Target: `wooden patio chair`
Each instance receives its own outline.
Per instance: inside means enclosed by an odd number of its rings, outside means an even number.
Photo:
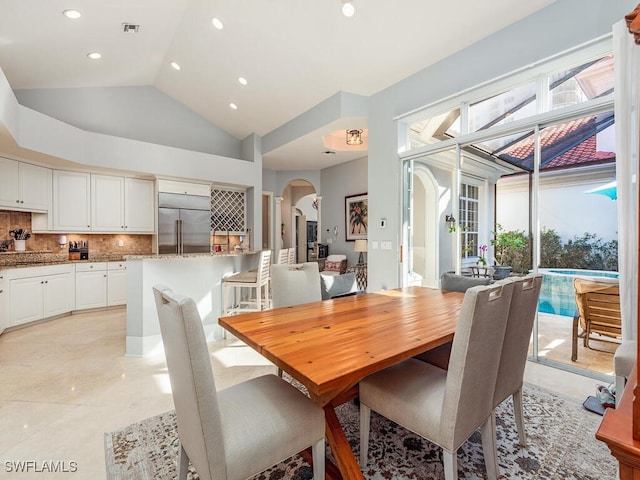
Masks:
[[[586,279],[578,277],[574,279],[574,286],[577,311],[573,321],[572,344],[572,361],[577,361],[577,346],[578,338],[582,338],[585,347],[590,348],[589,341],[594,340],[616,343],[620,344],[621,336],[621,316],[620,307],[619,284],[617,279]]]

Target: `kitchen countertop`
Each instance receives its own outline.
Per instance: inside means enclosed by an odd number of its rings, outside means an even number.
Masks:
[[[65,264],[98,262],[111,261],[124,261],[124,256],[121,254],[98,254],[90,255],[89,259],[85,260],[70,260],[68,253],[65,249],[60,253],[54,253],[50,251],[33,251],[17,252],[13,251],[5,252],[0,252],[0,270],[5,269]]]
[[[151,253],[143,254],[91,254],[87,260],[70,260],[66,250],[61,253],[54,253],[50,251],[0,252],[0,270],[6,269],[53,265],[97,262],[134,260],[147,259],[193,258],[212,257],[220,257],[246,255],[258,253],[258,251],[235,251],[230,253],[222,252],[177,254],[155,254]]]
[[[154,254],[124,255],[124,260],[158,259],[188,258],[217,257],[223,257],[232,256],[247,255],[259,253],[259,251],[237,251],[228,253],[226,252],[194,253],[178,254]]]

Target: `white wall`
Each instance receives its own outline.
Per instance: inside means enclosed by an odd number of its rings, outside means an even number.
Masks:
[[[617,209],[616,202],[605,196],[585,193],[586,191],[610,182],[615,178],[615,167],[612,166],[604,170],[585,177],[576,172],[572,173],[566,172],[562,175],[542,177],[540,183],[540,199],[539,212],[541,229],[554,229],[564,241],[580,236],[586,232],[595,234],[606,241],[617,240]],[[528,231],[529,227],[528,209],[529,199],[527,175],[501,179],[497,186],[497,208],[496,214],[497,222],[508,230],[521,230]]]

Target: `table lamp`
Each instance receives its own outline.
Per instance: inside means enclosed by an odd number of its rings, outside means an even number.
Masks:
[[[368,251],[367,250],[367,240],[365,239],[357,239],[359,240],[355,240],[354,250],[355,252],[359,252],[359,258],[358,263],[363,265],[364,261],[364,257],[363,253]]]

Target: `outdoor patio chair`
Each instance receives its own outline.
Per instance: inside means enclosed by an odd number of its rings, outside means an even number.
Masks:
[[[617,279],[601,279],[595,280],[576,277],[574,281],[575,296],[577,311],[573,321],[571,361],[577,361],[577,346],[578,338],[582,338],[585,347],[593,349],[590,345],[590,340],[595,340],[616,343],[620,343],[621,335],[621,320],[619,286]]]

